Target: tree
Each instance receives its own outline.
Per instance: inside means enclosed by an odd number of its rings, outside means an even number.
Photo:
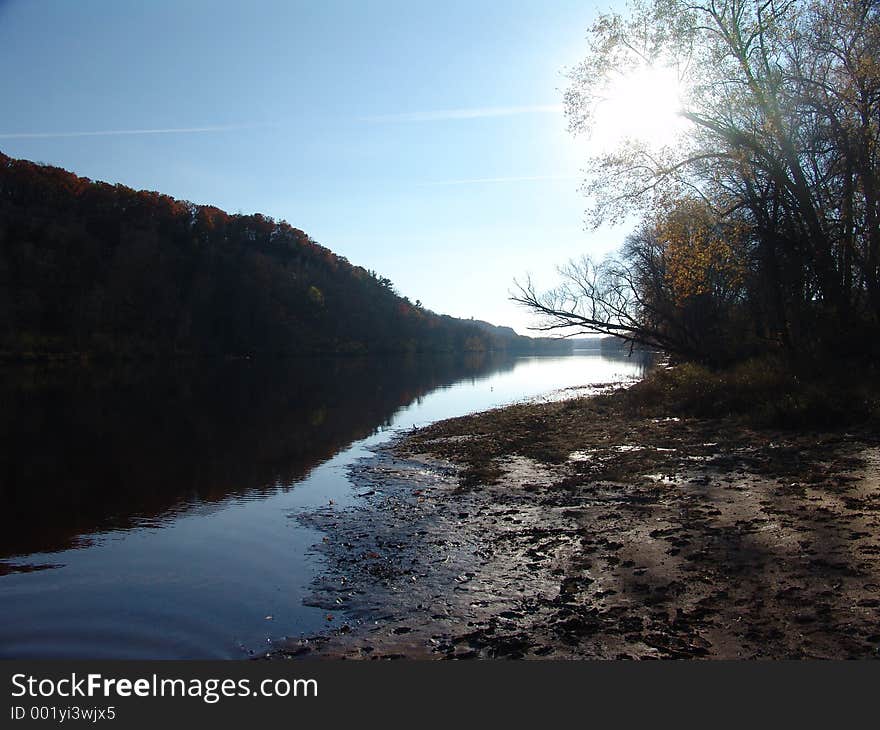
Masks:
[[[721,362],[734,357],[728,333],[742,316],[747,267],[741,256],[736,229],[718,224],[700,200],[684,200],[674,209],[655,219],[644,222],[627,240],[619,255],[596,264],[586,256],[559,269],[563,283],[550,291],[538,293],[530,280],[512,299],[539,313],[544,321],[535,328],[545,331],[563,331],[574,334],[583,329],[615,336],[627,341],[665,350],[693,359]]]
[[[590,30],[588,56],[573,72],[565,103],[573,132],[591,132],[609,75],[656,65],[674,69],[681,81],[683,126],[675,142],[661,147],[633,139],[589,159],[585,189],[592,202],[589,212],[593,225],[637,214],[665,246],[661,278],[651,277],[655,291],[630,292],[627,297],[642,303],[624,333],[655,345],[658,339],[644,302],[664,297],[667,289],[684,291],[696,285],[705,303],[721,309],[739,307],[744,299],[767,347],[834,346],[842,337],[877,328],[880,317],[880,210],[878,183],[880,139],[880,5],[874,0],[705,0],[651,0],[634,4],[628,15],[602,15]],[[600,322],[572,320],[568,323],[608,332],[623,323],[615,307],[604,322],[609,291],[602,291],[597,307]],[[546,312],[549,299],[531,296],[528,286],[515,298],[561,326],[565,311]],[[613,288],[621,285],[621,275],[596,279]],[[641,234],[647,258],[656,241]],[[747,264],[748,281],[729,274]],[[630,274],[623,279],[644,286],[642,275]],[[726,282],[720,290],[710,287],[706,277]],[[731,282],[747,287],[731,299]],[[634,265],[632,249],[617,264]],[[588,287],[580,295],[589,299],[601,292]]]

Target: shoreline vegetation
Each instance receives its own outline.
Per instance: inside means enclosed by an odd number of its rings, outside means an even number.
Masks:
[[[311,603],[327,610],[328,633],[291,642],[268,655],[274,658],[340,657],[349,658],[877,658],[880,653],[880,444],[876,428],[880,402],[871,371],[857,370],[796,375],[783,363],[756,361],[722,373],[687,364],[658,368],[637,384],[594,397],[519,404],[440,422],[405,435],[353,468],[351,478],[364,500],[349,513],[331,507],[298,517],[327,534],[318,548],[328,569],[315,583]]]

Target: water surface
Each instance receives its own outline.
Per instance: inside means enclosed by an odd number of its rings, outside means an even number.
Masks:
[[[270,364],[241,362],[210,368],[78,370],[7,369],[0,392],[0,658],[235,658],[266,650],[279,637],[313,633],[328,626],[326,612],[303,604],[310,582],[320,570],[319,558],[309,549],[324,536],[290,517],[330,502],[344,506],[357,499],[346,477],[349,466],[398,431],[571,387],[639,377],[644,366],[638,361],[583,352],[569,357],[501,358],[497,357],[305,360]]]

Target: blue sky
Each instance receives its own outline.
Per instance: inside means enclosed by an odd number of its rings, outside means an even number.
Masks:
[[[507,299],[513,279],[531,273],[541,284],[553,284],[555,266],[583,253],[602,254],[622,243],[623,230],[585,231],[579,174],[584,162],[568,133],[560,107],[566,70],[583,56],[586,28],[601,6],[582,0],[472,0],[468,2],[250,1],[0,0],[0,96],[3,100],[0,148],[6,154],[65,167],[87,177],[154,190],[235,212],[260,212],[289,221],[335,252],[391,278],[401,293],[439,312],[484,319],[525,331],[531,318]]]

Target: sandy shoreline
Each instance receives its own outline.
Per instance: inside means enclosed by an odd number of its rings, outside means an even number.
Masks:
[[[439,423],[400,438],[354,467],[351,477],[364,499],[352,510],[327,509],[299,517],[328,535],[319,547],[328,570],[316,583],[310,602],[328,611],[328,633],[284,646],[275,657],[420,658],[865,658],[880,656],[880,442],[871,431],[814,433],[754,430],[737,421],[660,417],[630,412],[614,396],[520,405]]]

